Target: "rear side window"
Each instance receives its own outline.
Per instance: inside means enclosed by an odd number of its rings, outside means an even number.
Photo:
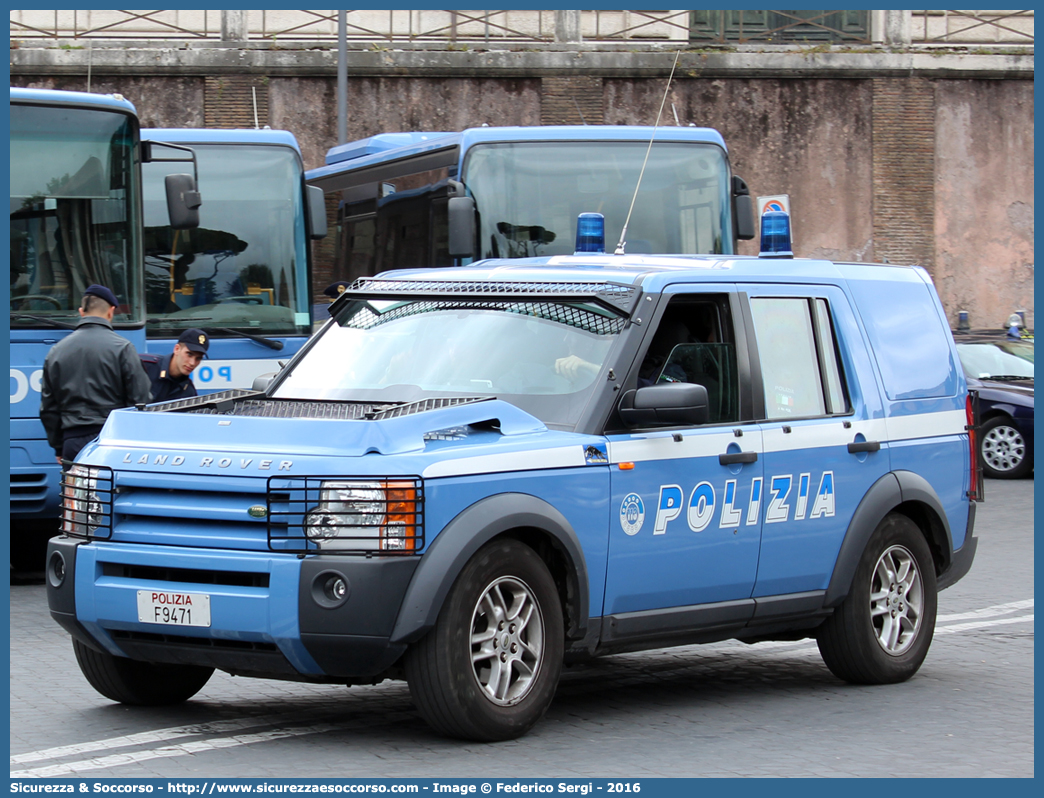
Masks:
[[[765,398],[765,414],[768,419],[802,418],[845,413],[848,407],[827,300],[796,297],[775,298],[766,297],[751,299],[751,310],[756,330]]]
[[[869,338],[872,350],[879,367],[887,397],[892,401],[957,395],[960,380],[949,346],[950,333],[943,323],[929,287],[921,281],[863,280],[855,284],[853,293]]]

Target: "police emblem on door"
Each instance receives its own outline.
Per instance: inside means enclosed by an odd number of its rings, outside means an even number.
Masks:
[[[637,534],[643,526],[645,514],[644,504],[640,496],[634,492],[624,496],[620,509],[620,523],[625,534],[632,536]]]

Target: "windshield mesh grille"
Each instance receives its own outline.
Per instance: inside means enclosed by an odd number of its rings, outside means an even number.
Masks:
[[[479,296],[484,295],[539,295],[584,294],[611,297],[623,300],[634,295],[638,290],[636,286],[609,282],[596,283],[584,282],[533,282],[477,281],[411,280],[381,280],[363,277],[348,288],[348,292],[396,292],[405,290],[410,292],[468,294]]]
[[[568,303],[590,303],[600,306],[614,315],[630,315],[641,296],[641,290],[637,285],[605,281],[601,282],[503,281],[491,280],[462,281],[440,280],[394,280],[363,277],[356,280],[337,302],[342,303],[350,299],[433,299],[441,296],[445,300],[467,301],[478,300],[511,302],[529,299],[539,302]]]
[[[615,335],[623,329],[624,319],[605,315],[575,305],[554,303],[475,301],[426,301],[400,305],[378,314],[366,307],[354,315],[343,325],[350,328],[370,329],[389,322],[421,314],[462,309],[499,311],[545,319],[599,335]]]

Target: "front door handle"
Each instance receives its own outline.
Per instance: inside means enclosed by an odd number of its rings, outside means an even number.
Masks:
[[[847,447],[849,453],[876,452],[880,450],[880,442],[876,441],[857,441],[848,443]]]
[[[746,452],[727,453],[719,454],[719,462],[721,465],[744,464],[748,464],[756,462],[758,456],[756,451],[744,451]]]

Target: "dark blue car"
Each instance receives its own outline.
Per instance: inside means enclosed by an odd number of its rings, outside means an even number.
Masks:
[[[979,390],[981,429],[979,439],[980,454],[985,476],[997,478],[1019,478],[1033,473],[1034,376],[1034,346],[1032,341],[988,336],[960,336],[955,339],[970,390]]]

